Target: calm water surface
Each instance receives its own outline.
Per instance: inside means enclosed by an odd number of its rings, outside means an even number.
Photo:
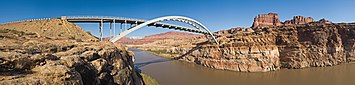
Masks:
[[[277,71],[261,73],[249,73],[218,70],[213,69],[190,63],[174,60],[170,60],[136,49],[128,49],[135,52],[135,64],[142,72],[151,76],[157,80],[161,85],[355,85],[355,63],[351,64],[346,64],[330,67],[307,68],[305,69],[282,69]]]

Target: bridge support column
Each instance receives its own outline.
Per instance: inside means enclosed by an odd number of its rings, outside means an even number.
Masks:
[[[120,30],[119,34],[123,32],[122,31],[123,26],[121,25],[124,23],[120,23]]]
[[[127,27],[127,21],[125,20],[124,26],[124,30],[122,31],[125,31]]]
[[[110,38],[112,35],[112,22],[110,22]]]
[[[116,20],[114,18],[113,23],[113,34],[112,38],[115,34],[116,36],[116,30],[115,25],[116,23],[115,22]]]
[[[101,42],[103,39],[103,29],[102,31],[103,27],[103,20],[101,20],[99,25],[100,37]]]

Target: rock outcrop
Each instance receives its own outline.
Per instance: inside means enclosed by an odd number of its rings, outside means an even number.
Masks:
[[[277,30],[276,45],[279,47],[280,59],[282,67],[287,68],[295,68],[316,67],[320,67],[338,65],[338,64],[347,62],[343,43],[342,42],[341,36],[338,29],[336,25],[330,24],[325,24],[314,23],[310,24],[301,25],[293,26],[287,26],[275,28],[271,28]]]
[[[228,70],[246,72],[261,72],[272,71],[280,69],[279,55],[278,48],[275,44],[275,40],[274,35],[266,34],[261,34],[259,35],[249,31],[252,29],[236,28],[232,29],[234,30],[228,30],[227,34],[223,34],[223,36],[219,37],[218,40],[220,43],[220,45],[214,45],[208,44],[209,42],[201,42],[197,44],[191,48],[177,48],[167,49],[168,53],[176,54],[177,53],[185,56],[179,56],[181,60],[192,62],[211,68]],[[202,39],[202,41],[206,41],[208,40]]]
[[[355,34],[355,23],[339,23],[341,24],[337,24],[336,27],[338,30],[341,37],[342,43],[345,51],[346,57],[348,62],[354,62],[355,60],[355,36],[354,38]]]
[[[57,19],[52,19],[50,20],[46,20],[26,22],[22,22],[0,25],[0,85],[26,84],[35,85],[41,84],[52,85],[62,84],[69,85],[112,85],[116,84],[123,85],[129,84],[134,85],[144,84],[138,72],[135,71],[132,59],[133,53],[129,52],[122,46],[108,42],[98,42],[97,39],[73,24]],[[66,30],[64,23],[71,30]]]
[[[285,22],[281,22],[278,16],[278,14],[274,13],[269,13],[267,14],[260,14],[254,18],[254,20],[253,24],[251,28],[255,28],[270,27],[275,26],[290,25],[294,25],[305,24],[309,23],[314,22],[314,19],[310,17],[298,16],[294,16],[293,19],[284,21]],[[324,22],[323,19],[320,21]]]
[[[333,22],[330,22],[330,21],[323,18],[324,19],[319,19],[321,20],[317,21],[318,23],[331,24]]]
[[[314,22],[314,19],[310,17],[296,16],[294,16],[292,20],[287,20],[283,23],[286,25],[293,25],[302,24],[306,24],[312,22]]]
[[[279,19],[278,14],[274,13],[270,13],[266,14],[260,14],[254,18],[254,21],[252,26],[253,28],[256,27],[273,26],[278,26],[282,25],[281,21]]]

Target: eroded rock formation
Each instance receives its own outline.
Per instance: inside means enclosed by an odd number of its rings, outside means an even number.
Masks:
[[[26,22],[22,22],[0,25],[0,84],[3,85],[24,84],[37,85],[41,84],[52,85],[64,84],[67,85],[112,85],[117,84],[124,85],[128,84],[135,85],[143,84],[140,75],[135,71],[132,60],[133,53],[129,52],[123,47],[117,44],[114,44],[110,42],[98,42],[96,38],[87,33],[80,28],[68,22],[57,19],[50,20],[46,20]],[[70,30],[66,30],[67,26]]]
[[[275,26],[290,25],[294,25],[305,24],[309,23],[314,22],[314,19],[310,17],[298,16],[294,16],[293,19],[284,21],[285,22],[281,22],[278,16],[278,14],[274,13],[269,13],[267,14],[260,14],[254,18],[254,20],[253,24],[251,28],[257,28],[268,27]],[[324,19],[320,20],[320,22],[329,22]]]
[[[331,24],[333,22],[330,22],[330,21],[323,18],[324,19],[319,19],[321,20],[317,21],[318,23]]]
[[[183,60],[196,63],[204,66],[219,69],[247,72],[262,72],[278,70],[280,67],[278,47],[274,44],[275,40],[274,35],[268,34],[256,34],[249,29],[239,28],[235,28],[229,31],[225,34],[217,39],[221,45],[214,45],[206,44],[210,42],[201,42],[191,48],[183,48],[185,49],[178,48],[174,48],[167,50],[169,54],[170,53],[185,53],[184,56],[178,56]],[[206,41],[205,39],[201,41]],[[222,32],[224,31],[219,31]]]
[[[314,22],[314,19],[310,17],[296,16],[294,16],[292,20],[287,20],[283,23],[286,25],[293,25],[302,24],[306,24],[312,22]]]
[[[282,25],[281,21],[279,19],[278,14],[274,13],[270,13],[266,14],[259,14],[256,18],[255,16],[254,21],[252,27],[257,27],[272,26],[278,26]]]
[[[338,28],[336,28],[336,25],[330,24],[325,24],[313,23],[309,24],[294,26],[288,26],[275,28],[271,28],[277,30],[276,44],[279,48],[280,58],[281,63],[284,68],[295,68],[314,67],[318,67],[331,66],[346,62],[346,59],[344,47]]]

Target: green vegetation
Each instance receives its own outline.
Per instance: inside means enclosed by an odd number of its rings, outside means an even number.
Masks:
[[[164,50],[154,50],[148,49],[147,51],[152,53],[155,54],[166,54],[168,53]]]
[[[149,49],[144,51],[146,51],[146,52],[159,56],[170,59],[174,59],[173,58],[180,55],[179,53],[172,53],[168,52],[165,50],[153,50]]]
[[[159,84],[156,80],[149,76],[145,74],[141,73],[141,75],[145,84],[146,85],[159,85]]]
[[[177,53],[172,53],[168,52],[165,50],[154,50],[148,49],[147,51],[153,54],[158,54],[156,55],[161,54],[171,54],[169,55],[179,54]]]
[[[20,36],[25,35],[35,35],[35,33],[26,33],[22,31],[19,31],[7,29],[2,29],[4,30],[0,30],[0,33],[11,33],[16,34]]]

